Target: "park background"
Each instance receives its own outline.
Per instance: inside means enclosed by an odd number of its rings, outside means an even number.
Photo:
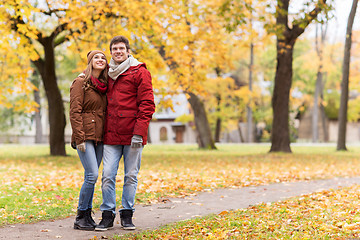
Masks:
[[[145,62],[152,74],[157,109],[149,128],[150,143],[156,144],[169,143],[198,143],[200,148],[215,148],[215,142],[272,142],[272,150],[290,151],[289,142],[338,142],[339,131],[345,132],[347,142],[360,142],[358,89],[359,81],[358,55],[359,21],[355,16],[353,31],[350,67],[348,80],[347,120],[340,123],[340,102],[346,32],[347,22],[353,1],[332,1],[321,7],[316,15],[307,20],[307,15],[315,6],[316,1],[292,1],[287,15],[288,21],[285,25],[276,19],[276,1],[222,1],[213,3],[197,2],[176,3],[131,1],[120,6],[115,2],[75,2],[27,1],[20,3],[14,2],[3,3],[2,32],[2,95],[0,101],[1,118],[0,123],[1,132],[0,143],[50,143],[52,155],[66,155],[64,145],[70,141],[71,127],[68,120],[69,88],[73,79],[85,68],[85,55],[91,49],[101,49],[109,55],[108,45],[111,38],[119,33],[128,37],[132,43],[132,54],[141,61]],[[285,33],[282,28],[294,25],[302,29],[294,39],[285,39],[283,46],[277,43]],[[277,57],[281,56],[282,47],[291,51],[290,61],[284,58],[284,68],[289,74],[277,70]],[[279,103],[272,104],[272,99],[279,99]],[[338,125],[347,126],[346,131]],[[134,10],[138,15],[130,16]]]
[[[110,58],[109,43],[114,35],[125,35],[130,39],[132,54],[140,61],[145,62],[152,75],[157,109],[149,128],[150,142],[144,151],[144,157],[149,159],[143,168],[143,182],[139,186],[139,203],[155,201],[163,196],[182,196],[210,188],[237,187],[285,181],[294,181],[324,178],[357,176],[360,168],[357,147],[360,137],[360,111],[359,90],[360,72],[359,17],[355,15],[357,1],[285,1],[238,1],[234,0],[218,1],[134,1],[1,1],[0,66],[1,70],[0,113],[2,179],[0,209],[2,224],[17,222],[29,222],[72,215],[82,177],[81,168],[74,151],[69,148],[71,130],[68,119],[69,90],[72,80],[86,67],[85,54],[92,49],[102,49]],[[332,216],[331,212],[321,213],[325,220],[334,217],[339,219],[317,223],[325,229],[341,236],[357,236],[357,207],[344,205],[343,216]],[[332,194],[324,195],[328,200],[349,202],[346,196],[356,199],[356,187],[345,190],[344,199],[331,199]],[[314,148],[291,145],[297,143],[331,143]],[[97,188],[96,208],[101,195]],[[252,146],[238,143],[263,143]],[[351,212],[353,219],[345,220]],[[279,213],[275,208],[272,217]],[[189,179],[194,183],[187,186]],[[270,228],[276,231],[276,224]]]

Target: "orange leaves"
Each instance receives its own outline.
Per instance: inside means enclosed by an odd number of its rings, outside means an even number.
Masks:
[[[148,160],[143,162],[139,177],[138,193],[142,196],[147,193],[151,197],[157,194],[173,197],[180,195],[188,195],[200,191],[206,191],[221,187],[237,187],[258,185],[276,182],[284,182],[318,178],[329,178],[333,176],[354,176],[360,173],[360,166],[356,158],[341,156],[337,154],[304,154],[296,153],[302,149],[295,148],[295,154],[289,155],[265,154],[260,154],[244,156],[224,152],[201,152],[182,151],[182,155],[171,154],[162,147],[161,150],[155,146],[148,146],[144,154],[144,159]],[[330,203],[324,199],[320,204],[322,207],[327,208]],[[163,165],[158,163],[163,161]]]
[[[46,215],[46,211],[42,210],[40,210],[38,214],[41,215]]]
[[[228,214],[228,211],[223,211],[218,214],[221,216]]]
[[[337,176],[358,176],[360,172],[359,150],[355,147],[352,151],[338,153],[328,148],[293,147],[294,154],[267,154],[268,145],[220,145],[218,151],[197,151],[195,145],[148,145],[144,150],[137,194],[137,203],[165,202],[171,197],[182,197],[191,195],[201,191],[211,191],[217,188],[235,188],[246,186],[263,185],[269,183],[295,181],[307,179],[329,178]],[[0,224],[12,222],[26,222],[71,215],[76,211],[77,198],[83,179],[83,170],[77,156],[55,158],[42,156],[48,149],[41,151],[41,147],[24,147],[20,153],[14,145],[1,149],[0,160],[0,196],[5,197],[0,199]],[[184,230],[183,234],[199,234],[199,239],[212,237],[217,238],[247,236],[255,238],[270,233],[280,235],[284,233],[295,237],[314,232],[314,228],[320,231],[357,231],[360,220],[360,187],[354,187],[340,191],[324,191],[293,200],[257,206],[236,213],[224,211],[216,215],[213,223],[201,222],[197,225]],[[100,177],[95,188],[94,209],[101,204]],[[120,164],[117,186],[117,201],[121,201],[122,165]]]

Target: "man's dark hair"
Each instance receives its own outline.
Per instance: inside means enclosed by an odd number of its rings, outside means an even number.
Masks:
[[[113,37],[113,38],[110,43],[110,50],[111,52],[112,45],[118,43],[122,42],[123,43],[125,44],[127,52],[128,51],[130,50],[130,46],[129,41],[125,36],[117,36]]]

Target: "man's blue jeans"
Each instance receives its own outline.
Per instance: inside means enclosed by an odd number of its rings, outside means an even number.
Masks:
[[[86,141],[86,148],[85,152],[77,150],[80,159],[85,171],[84,174],[84,182],[81,188],[79,196],[78,210],[84,211],[92,208],[92,204],[94,192],[95,184],[97,180],[99,167],[100,166],[103,154],[103,144],[99,143],[95,145],[94,141]]]
[[[129,145],[104,145],[103,165],[102,186],[103,203],[100,207],[100,211],[113,211],[114,214],[116,214],[116,189],[115,185],[116,181],[116,177],[119,165],[119,162],[122,156],[124,157],[124,180],[122,196],[122,205],[123,209],[130,210],[134,210],[135,196],[138,182],[137,177],[138,173],[140,169],[141,161],[141,156],[143,147],[139,148],[133,148]]]

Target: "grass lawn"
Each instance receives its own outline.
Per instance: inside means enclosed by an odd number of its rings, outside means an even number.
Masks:
[[[164,197],[180,197],[208,189],[227,187],[240,187],[274,182],[295,181],[307,179],[320,179],[336,177],[358,176],[360,172],[360,147],[350,147],[348,152],[336,152],[335,147],[305,146],[292,146],[293,154],[277,153],[268,153],[270,145],[219,145],[216,151],[198,150],[196,145],[148,145],[144,149],[137,196],[137,203],[155,202]],[[78,195],[83,179],[83,169],[75,151],[68,148],[69,157],[50,157],[48,146],[0,145],[0,225],[15,223],[25,223],[48,219],[54,219],[75,214],[77,205]],[[262,204],[254,208],[212,217],[217,221],[224,222],[220,219],[234,216],[238,220],[240,214],[249,215],[252,219],[246,219],[247,223],[254,225],[260,225],[258,221],[263,221],[261,216],[270,210],[261,210]],[[94,208],[98,208],[101,202],[100,180],[99,178],[94,198]],[[122,164],[120,164],[117,182],[118,197],[121,197],[122,175]],[[225,230],[227,237],[236,236],[245,236],[235,230]],[[276,213],[269,221],[280,222],[275,218],[282,214]],[[254,237],[260,236],[265,229],[260,229]],[[195,227],[190,231],[195,234],[197,230],[202,230]],[[351,223],[343,222],[343,226],[347,227]],[[271,229],[278,230],[276,223]],[[210,231],[209,235],[201,235],[210,237],[214,233]],[[273,207],[264,204],[263,208]],[[117,198],[118,206],[121,198]],[[270,225],[265,221],[264,226]],[[200,219],[195,221],[209,221]]]
[[[113,236],[112,239],[197,239],[299,239],[359,239],[360,235],[360,186],[354,184],[354,186],[334,191],[325,191],[294,198],[280,202],[261,204],[244,209],[233,211],[225,211],[217,215],[211,215],[203,218],[199,218],[183,221],[160,228],[153,231],[146,231],[135,234],[129,234],[118,236]]]

